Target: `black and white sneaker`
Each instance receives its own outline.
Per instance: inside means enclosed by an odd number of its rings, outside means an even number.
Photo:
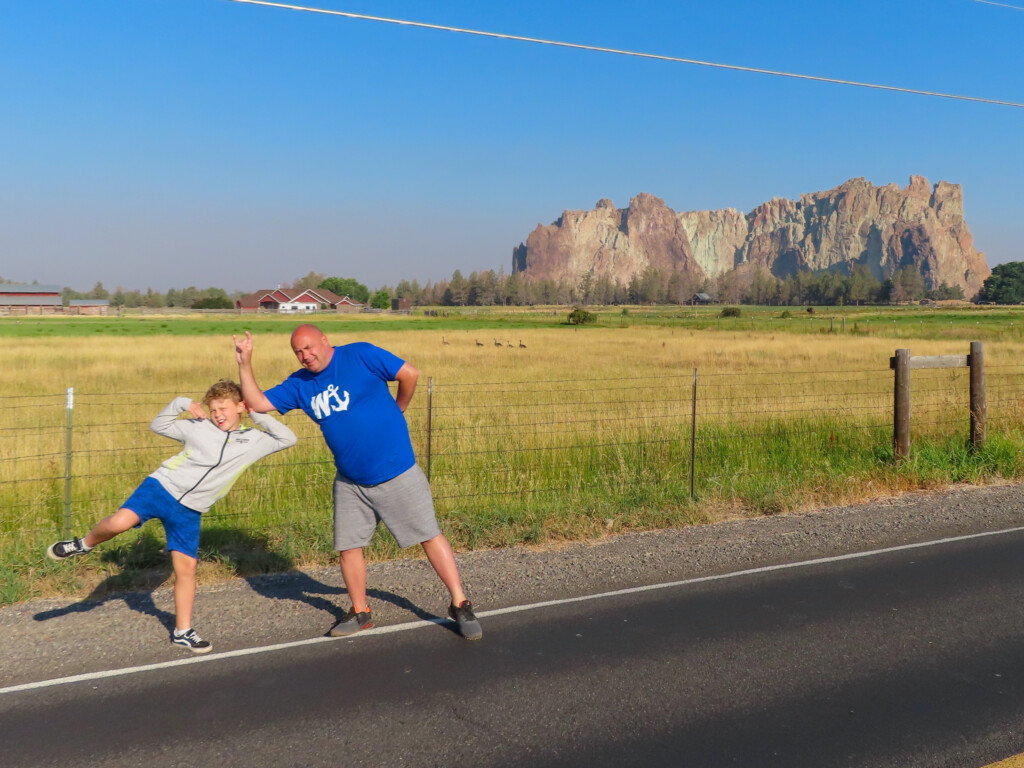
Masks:
[[[59,541],[47,548],[46,552],[49,558],[56,561],[63,560],[74,556],[88,553],[92,549],[85,546],[82,540],[78,538],[71,539],[73,540]]]
[[[369,608],[364,612],[357,612],[351,607],[348,612],[329,630],[328,635],[332,637],[346,637],[355,634],[361,630],[374,627],[371,612]]]
[[[450,618],[457,623],[460,634],[467,640],[478,640],[482,638],[482,628],[473,611],[471,602],[468,600],[463,600],[458,606],[450,605],[448,613]]]
[[[180,645],[190,649],[193,653],[202,654],[212,651],[212,644],[199,636],[194,629],[190,628],[182,633],[175,629],[172,634],[172,643]]]

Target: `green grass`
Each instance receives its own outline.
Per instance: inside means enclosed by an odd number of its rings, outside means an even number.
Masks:
[[[876,307],[818,307],[810,314],[805,307],[766,307],[742,306],[740,318],[721,317],[722,306],[689,307],[681,306],[633,307],[624,315],[621,307],[587,307],[598,317],[595,324],[578,327],[581,332],[605,328],[656,326],[689,330],[750,331],[795,334],[841,334],[898,338],[997,340],[1024,339],[1024,307],[964,307],[950,308],[914,306]],[[502,331],[562,327],[571,330],[566,320],[571,307],[505,308],[501,307],[437,308],[438,317],[426,316],[421,308],[408,315],[366,314],[269,315],[265,314],[148,315],[128,314],[122,317],[0,317],[0,338],[31,338],[88,336],[225,335],[245,333],[289,333],[300,322],[314,322],[328,334],[359,334],[401,330],[466,331]]]
[[[772,515],[848,499],[849,488],[871,489],[872,495],[965,482],[976,483],[1024,477],[1024,435],[1018,429],[991,434],[982,450],[972,451],[961,436],[923,435],[915,440],[910,457],[897,466],[893,461],[889,430],[855,428],[819,420],[804,422],[777,422],[752,428],[715,426],[697,430],[694,497],[690,496],[688,435],[667,443],[598,445],[584,439],[568,452],[572,458],[513,454],[497,462],[467,459],[434,468],[439,522],[457,550],[544,544],[566,540],[595,539],[607,534],[706,523],[725,511],[750,515]],[[235,491],[204,519],[199,560],[219,576],[247,576],[336,561],[331,539],[329,463],[312,463],[300,484],[283,465],[250,475],[255,485],[243,492]],[[40,554],[59,534],[59,514],[38,531],[6,534],[0,551],[1,601],[8,604],[43,594],[88,594],[94,597],[125,589],[150,589],[166,581],[170,573],[160,526],[152,523],[100,547],[94,557],[68,563],[53,564]],[[382,528],[367,553],[370,560],[399,556],[396,543]],[[100,514],[102,504],[76,514],[76,531]],[[470,479],[472,494],[445,496],[446,490]]]
[[[705,523],[733,514],[768,515],[917,488],[1024,478],[1019,371],[1006,363],[988,372],[992,396],[988,442],[980,452],[966,446],[965,372],[914,373],[914,404],[943,411],[932,426],[915,426],[910,459],[894,464],[891,443],[891,375],[885,367],[888,341],[861,383],[804,371],[802,383],[747,375],[749,366],[777,366],[772,357],[798,344],[787,335],[802,335],[805,348],[826,346],[805,335],[819,333],[830,349],[856,346],[838,338],[861,336],[950,341],[966,353],[966,339],[1019,341],[1024,313],[1008,308],[832,308],[781,316],[785,308],[743,307],[740,318],[719,318],[720,307],[633,309],[625,316],[619,308],[597,308],[598,323],[580,328],[573,344],[595,332],[594,351],[562,373],[570,347],[561,344],[567,310],[447,310],[447,316],[244,316],[0,319],[0,338],[178,336],[289,333],[298,322],[313,319],[332,336],[406,330],[475,331],[486,342],[510,329],[547,329],[558,349],[557,367],[517,368],[529,364],[543,347],[524,332],[530,351],[476,350],[471,334],[444,348],[433,334],[417,336],[417,358],[454,361],[435,398],[432,480],[440,524],[458,550],[593,539],[612,533]],[[10,456],[0,469],[0,603],[7,604],[42,595],[97,595],[121,589],[152,588],[170,575],[158,524],[125,534],[82,561],[54,564],[41,554],[63,529],[63,397],[48,380],[27,382],[43,394],[11,396],[8,428],[20,417],[24,424],[1,434]],[[260,463],[203,521],[200,581],[333,563],[329,455],[308,419],[289,421],[303,439],[298,447]],[[92,425],[75,433],[73,531],[80,535],[97,519],[113,511],[139,481],[168,455],[168,446],[144,427],[166,398],[145,393],[179,388],[195,364],[193,345],[186,339],[173,342],[189,350],[185,363],[130,357],[131,372],[145,377],[129,385],[132,395],[117,395],[120,384],[97,378],[93,395],[80,395],[76,423]],[[621,326],[729,332],[720,337],[668,332],[617,375],[651,377],[625,385],[643,391],[602,390],[591,369],[580,386],[554,383],[572,378],[620,337],[639,344],[648,333],[617,333]],[[752,356],[717,374],[701,367],[694,493],[690,494],[689,390],[690,363],[673,362],[673,343],[688,351],[699,339],[717,355],[719,342],[738,338]],[[879,408],[881,424],[852,424],[826,396],[846,394]],[[426,464],[424,393],[409,414],[417,456]],[[399,556],[395,541],[382,529],[367,554],[374,560]],[[103,351],[80,357],[116,380],[106,357],[115,342],[102,341]],[[819,416],[785,415],[786,408],[803,408],[784,398],[803,391]],[[460,384],[454,372],[474,381],[514,382],[479,385]],[[481,372],[496,361],[507,366],[499,372]],[[664,359],[651,371],[645,366],[660,354]]]

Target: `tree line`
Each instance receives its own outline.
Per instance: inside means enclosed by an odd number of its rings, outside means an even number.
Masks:
[[[713,279],[702,279],[687,273],[649,268],[642,273],[633,275],[627,283],[587,272],[574,282],[544,279],[526,280],[521,273],[489,270],[471,273],[467,278],[457,269],[450,279],[422,285],[415,281],[401,281],[392,289],[384,289],[417,305],[464,306],[511,305],[595,305],[690,304],[698,293],[706,294],[721,303],[770,305],[805,305],[881,304],[930,299],[965,299],[962,287],[942,285],[926,290],[924,277],[915,265],[902,269],[886,280],[878,280],[866,265],[856,265],[849,275],[833,272],[802,272],[781,279],[764,270],[748,274],[732,271]]]
[[[240,294],[229,295],[224,289],[215,287],[200,289],[193,286],[180,289],[170,289],[165,293],[148,288],[144,292],[137,289],[128,289],[118,286],[112,292],[106,289],[101,281],[97,281],[90,291],[81,292],[65,287],[62,292],[63,303],[67,306],[71,299],[89,299],[108,300],[112,306],[131,308],[145,307],[150,308],[162,308],[171,307],[201,309],[230,309],[234,307],[234,301]]]
[[[413,306],[483,306],[691,304],[696,294],[705,293],[720,303],[789,306],[879,304],[965,298],[962,287],[942,285],[927,290],[924,277],[916,265],[899,270],[890,278],[878,280],[866,265],[855,265],[849,275],[836,272],[801,272],[781,279],[764,270],[751,273],[731,271],[712,279],[700,279],[686,273],[649,268],[625,282],[587,272],[576,281],[530,280],[517,271],[506,275],[503,269],[475,271],[465,276],[457,268],[450,278],[422,284],[415,280],[401,280],[393,286],[385,285],[373,291],[355,278],[328,276],[324,273],[311,272],[282,287],[294,290],[321,288],[375,308],[389,309],[392,298],[409,299]],[[65,287],[63,294],[65,305],[71,299],[108,299],[113,306],[163,308],[230,309],[242,294],[215,287],[171,289],[164,293],[148,288],[144,291],[116,287],[111,293],[98,281],[90,291],[80,292]],[[1011,262],[996,266],[974,300],[1004,304],[1024,303],[1024,262]]]

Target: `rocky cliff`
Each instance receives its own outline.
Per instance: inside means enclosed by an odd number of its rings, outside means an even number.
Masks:
[[[513,269],[528,278],[575,282],[588,272],[626,282],[649,267],[713,278],[733,269],[748,273],[763,268],[781,279],[802,270],[850,272],[854,264],[866,264],[880,281],[898,270],[915,264],[924,276],[926,287],[961,286],[968,297],[975,295],[990,272],[983,255],[975,249],[964,216],[961,186],[941,181],[933,187],[922,176],[913,176],[905,189],[893,183],[878,188],[859,177],[827,191],[801,195],[799,202],[777,197],[744,214],[734,209],[676,213],[655,196],[643,192],[631,200],[628,209],[616,209],[611,201],[603,198],[591,211],[566,211],[553,225],[539,225],[513,253]]]

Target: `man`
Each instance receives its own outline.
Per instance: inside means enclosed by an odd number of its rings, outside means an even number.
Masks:
[[[252,368],[253,341],[249,332],[241,339],[234,337],[242,393],[249,408],[261,414],[275,409],[282,414],[299,407],[318,424],[335,461],[337,473],[334,484],[334,543],[340,554],[341,573],[353,606],[330,630],[330,636],[347,636],[374,625],[366,596],[366,567],[362,549],[370,542],[378,521],[383,521],[402,548],[421,543],[428,560],[451,594],[450,617],[457,623],[462,636],[473,641],[482,637],[482,630],[465,595],[451,548],[438,527],[428,481],[415,460],[404,412],[413,397],[419,374],[417,369],[386,350],[362,341],[334,348],[318,327],[303,323],[291,335],[291,347],[302,368],[264,393],[256,382]],[[387,382],[398,381],[397,395],[392,398]]]

